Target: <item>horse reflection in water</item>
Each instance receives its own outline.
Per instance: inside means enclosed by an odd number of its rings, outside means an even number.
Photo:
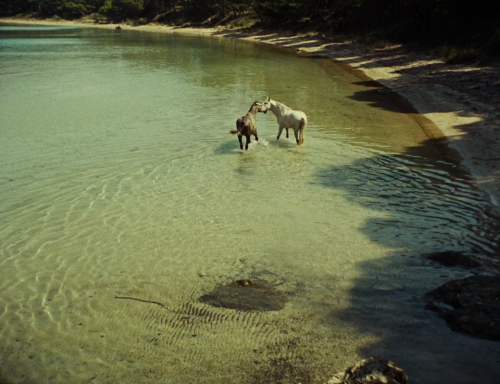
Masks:
[[[255,101],[250,108],[248,112],[245,116],[237,119],[236,124],[236,130],[230,130],[230,134],[237,134],[240,145],[240,149],[243,150],[242,136],[246,137],[245,149],[248,150],[248,147],[251,142],[250,136],[253,135],[258,142],[256,118],[257,112],[261,112],[266,113],[267,109],[262,103]]]
[[[283,129],[286,129],[286,138],[289,138],[288,131],[289,127],[293,129],[297,144],[299,145],[303,144],[305,135],[305,130],[307,123],[307,117],[304,112],[292,109],[283,104],[271,99],[268,97],[266,101],[263,104],[266,109],[270,109],[276,116],[279,126],[279,131],[277,137],[278,141]]]

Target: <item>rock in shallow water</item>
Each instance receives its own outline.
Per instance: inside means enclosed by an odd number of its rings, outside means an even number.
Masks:
[[[346,371],[337,373],[334,377],[329,380],[326,384],[405,384],[408,380],[408,375],[391,360],[370,358],[361,361],[346,370]]]
[[[244,311],[277,311],[283,309],[287,300],[285,295],[277,291],[272,286],[263,284],[257,284],[249,280],[237,280],[227,285],[219,287],[211,292],[200,297],[199,301],[216,307],[220,307]]]
[[[436,311],[440,317],[446,320],[447,324],[452,330],[467,333],[479,337],[492,340],[500,340],[500,277],[496,276],[483,276],[479,275],[457,280],[451,281],[428,293],[429,302],[426,308]]]
[[[440,263],[441,265],[453,267],[459,266],[463,267],[467,269],[471,269],[476,268],[481,266],[481,263],[473,258],[469,255],[464,254],[460,252],[450,251],[443,252],[437,252],[425,255],[425,257],[433,261]]]

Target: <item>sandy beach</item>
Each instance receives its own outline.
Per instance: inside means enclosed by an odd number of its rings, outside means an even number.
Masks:
[[[368,89],[365,94],[359,96],[360,100],[376,103],[374,93],[382,91],[370,79],[384,86],[387,93],[393,91],[404,97],[419,114],[424,117],[424,127],[429,137],[428,145],[441,145],[445,142],[470,174],[473,181],[497,210],[490,213],[500,217],[500,125],[498,121],[500,114],[500,67],[498,63],[486,66],[470,65],[452,65],[429,55],[408,50],[399,45],[388,45],[376,48],[340,39],[325,40],[313,35],[295,35],[283,33],[258,32],[244,32],[224,29],[206,28],[184,28],[150,24],[141,26],[133,26],[121,24],[121,29],[203,36],[244,39],[278,46],[296,51],[300,55],[318,55],[336,60],[340,63],[346,64],[346,68],[358,72],[361,81],[365,81]],[[2,18],[0,22],[22,24],[81,26],[115,29],[118,25],[100,25],[69,21],[44,21],[32,19]]]

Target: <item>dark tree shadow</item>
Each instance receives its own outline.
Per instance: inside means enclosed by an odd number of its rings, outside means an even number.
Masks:
[[[347,199],[356,205],[378,212],[374,217],[366,221],[360,230],[374,243],[395,250],[389,257],[362,262],[357,265],[359,275],[350,291],[350,305],[347,309],[327,311],[327,321],[333,324],[344,323],[350,327],[354,326],[360,334],[377,338],[376,342],[367,343],[357,352],[364,357],[374,356],[392,359],[408,373],[413,383],[472,383],[478,371],[485,382],[493,382],[500,372],[500,344],[452,332],[436,314],[425,310],[424,294],[451,279],[463,277],[469,273],[487,273],[498,267],[500,222],[490,214],[491,205],[483,198],[483,193],[476,188],[466,172],[443,156],[432,158],[422,155],[423,147],[411,147],[403,154],[378,156],[359,160],[350,165],[334,166],[321,169],[315,177],[324,187],[347,192]],[[455,267],[444,267],[427,259],[424,254],[448,250],[456,250],[472,256],[482,263],[482,267],[468,271]],[[436,139],[428,139],[422,146],[436,148],[443,144]],[[374,105],[381,106],[374,97]]]

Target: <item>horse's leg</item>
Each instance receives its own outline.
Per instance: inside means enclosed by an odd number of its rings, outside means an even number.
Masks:
[[[242,135],[240,134],[239,133],[238,138],[240,146],[240,149],[243,150]]]
[[[257,142],[258,142],[259,138],[258,140],[257,130],[254,131],[254,136]]]
[[[303,144],[305,136],[305,129],[307,124],[305,120],[303,119],[301,119],[299,126],[299,143],[297,144],[301,145]]]
[[[300,142],[298,134],[298,128],[296,129],[297,128],[292,129],[294,130],[294,134],[296,139],[297,145],[300,145]]]
[[[277,140],[279,140],[281,134],[284,127],[283,128],[280,124],[278,134],[277,136]]]
[[[251,143],[250,134],[247,134],[246,137],[246,141],[245,150],[248,150],[249,144]]]
[[[284,128],[286,129],[286,138],[289,138],[289,132],[288,128]]]

